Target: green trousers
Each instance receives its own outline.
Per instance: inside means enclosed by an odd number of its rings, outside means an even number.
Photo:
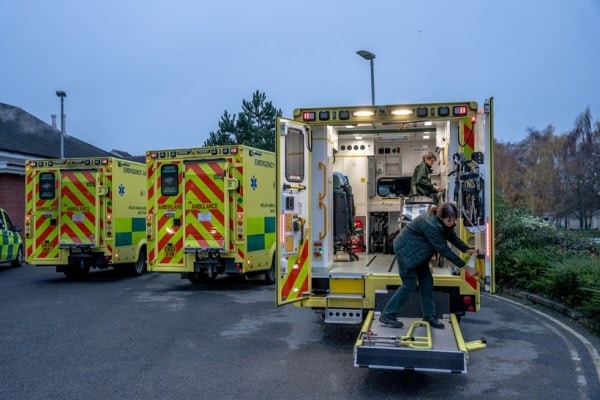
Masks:
[[[436,309],[433,294],[433,278],[428,263],[423,264],[414,269],[407,271],[403,268],[401,263],[398,262],[399,273],[402,280],[402,284],[396,291],[384,308],[382,313],[395,318],[405,304],[409,301],[412,294],[416,291],[417,280],[420,286],[420,295],[423,318],[432,317],[436,317]],[[402,259],[396,253],[397,260]]]

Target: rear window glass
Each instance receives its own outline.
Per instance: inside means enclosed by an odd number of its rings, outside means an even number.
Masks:
[[[290,128],[288,131],[285,143],[285,169],[286,179],[291,182],[300,182],[304,181],[304,135],[302,130]]]
[[[174,196],[178,195],[179,191],[178,172],[178,165],[174,164],[169,164],[161,166],[161,194],[164,196]]]
[[[45,200],[54,199],[56,195],[55,176],[55,172],[41,172],[39,175],[39,197]]]

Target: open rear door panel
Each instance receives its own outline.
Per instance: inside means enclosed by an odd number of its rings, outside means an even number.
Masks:
[[[278,271],[277,288],[277,304],[279,305],[300,301],[311,289],[311,259],[312,255],[311,230],[309,215],[310,183],[310,133],[306,127],[289,120],[278,118],[276,127],[277,145],[277,183],[278,191],[277,210],[278,220],[277,235],[278,239],[277,252],[277,267]]]

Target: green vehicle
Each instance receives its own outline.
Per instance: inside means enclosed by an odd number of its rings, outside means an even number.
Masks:
[[[4,264],[10,262],[12,266],[17,267],[22,266],[24,259],[24,252],[22,239],[19,233],[22,229],[20,227],[13,224],[8,214],[4,209],[0,208],[0,264]]]

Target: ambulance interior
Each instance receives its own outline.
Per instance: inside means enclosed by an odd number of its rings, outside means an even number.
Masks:
[[[410,196],[410,182],[415,166],[421,162],[424,154],[431,151],[438,157],[433,166],[431,181],[446,189],[439,200],[447,200],[448,193],[453,193],[452,180],[447,178],[452,166],[447,165],[451,124],[449,121],[419,121],[390,124],[363,124],[329,127],[331,135],[334,139],[334,155],[333,170],[341,173],[347,178],[354,215],[349,210],[348,215],[354,225],[349,245],[351,253],[386,254],[393,254],[392,241],[403,225],[410,219],[427,209],[431,205],[421,199],[422,205],[412,206],[406,204]],[[339,227],[339,204],[334,203],[334,230]],[[337,246],[334,255],[338,260],[345,249]],[[334,178],[334,193],[336,189],[336,182]]]

